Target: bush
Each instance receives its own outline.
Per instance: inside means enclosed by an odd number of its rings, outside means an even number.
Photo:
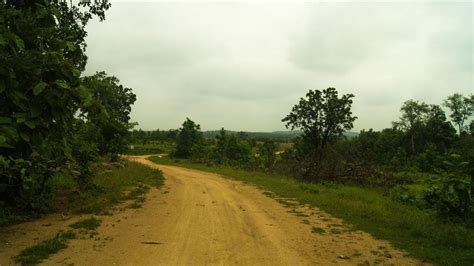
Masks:
[[[466,220],[472,212],[472,201],[470,193],[470,184],[467,179],[468,178],[462,174],[466,171],[463,168],[469,163],[460,161],[461,156],[453,154],[450,161],[445,161],[446,168],[448,169],[431,179],[432,186],[425,192],[425,199],[430,207],[434,209],[440,217],[443,217],[447,219],[455,219],[459,218]]]

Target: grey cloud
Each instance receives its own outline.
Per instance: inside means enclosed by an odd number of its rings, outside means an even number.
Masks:
[[[120,78],[123,84],[133,88],[138,99],[132,111],[132,119],[145,129],[166,128],[177,128],[188,115],[206,129],[228,128],[236,130],[265,131],[285,129],[281,119],[307,90],[335,87],[342,93],[355,93],[354,112],[358,117],[355,130],[387,127],[399,116],[398,111],[403,101],[413,98],[431,103],[440,103],[446,96],[455,92],[472,93],[472,3],[336,3],[185,3],[115,2],[103,23],[94,22],[89,27],[87,73],[103,70]]]

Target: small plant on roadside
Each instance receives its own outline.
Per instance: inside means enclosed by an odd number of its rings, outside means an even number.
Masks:
[[[71,228],[78,229],[84,229],[92,231],[96,230],[100,225],[102,221],[97,219],[93,217],[92,218],[79,221],[70,225]]]
[[[321,234],[321,235],[325,233],[325,230],[319,227],[312,227],[312,233],[316,233]]]
[[[20,254],[15,257],[15,261],[23,265],[32,265],[37,264],[48,258],[50,255],[54,254],[63,249],[67,247],[68,240],[77,238],[76,237],[75,233],[71,231],[68,231],[64,233],[59,233],[56,237],[44,241],[36,245],[27,248],[23,250]]]

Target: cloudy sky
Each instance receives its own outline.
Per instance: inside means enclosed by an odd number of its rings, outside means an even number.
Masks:
[[[447,96],[455,92],[466,94],[473,93],[473,6],[472,2],[332,2],[279,3],[265,2],[258,3],[242,2],[121,2],[113,1],[104,22],[93,21],[88,27],[89,35],[87,39],[89,60],[86,73],[90,74],[102,70],[119,78],[124,85],[133,89],[138,98],[132,112],[132,119],[144,130],[178,128],[186,117],[190,117],[206,130],[224,127],[231,130],[262,131],[284,130],[281,120],[309,89],[337,88],[340,93],[352,93],[356,96],[352,111],[358,117],[354,131],[366,128],[382,129],[398,118],[400,105],[409,98],[439,104]]]

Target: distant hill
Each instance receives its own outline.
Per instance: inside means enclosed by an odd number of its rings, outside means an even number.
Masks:
[[[234,131],[226,130],[226,133],[232,135],[239,135],[240,137],[245,138],[256,140],[272,140],[280,142],[287,142],[291,141],[296,137],[301,135],[303,131],[284,131],[262,132],[256,132]],[[203,134],[205,138],[213,138],[220,134],[220,130],[210,130],[208,131],[204,131]],[[359,133],[353,132],[348,132],[344,134],[348,138],[352,138],[358,136]]]

